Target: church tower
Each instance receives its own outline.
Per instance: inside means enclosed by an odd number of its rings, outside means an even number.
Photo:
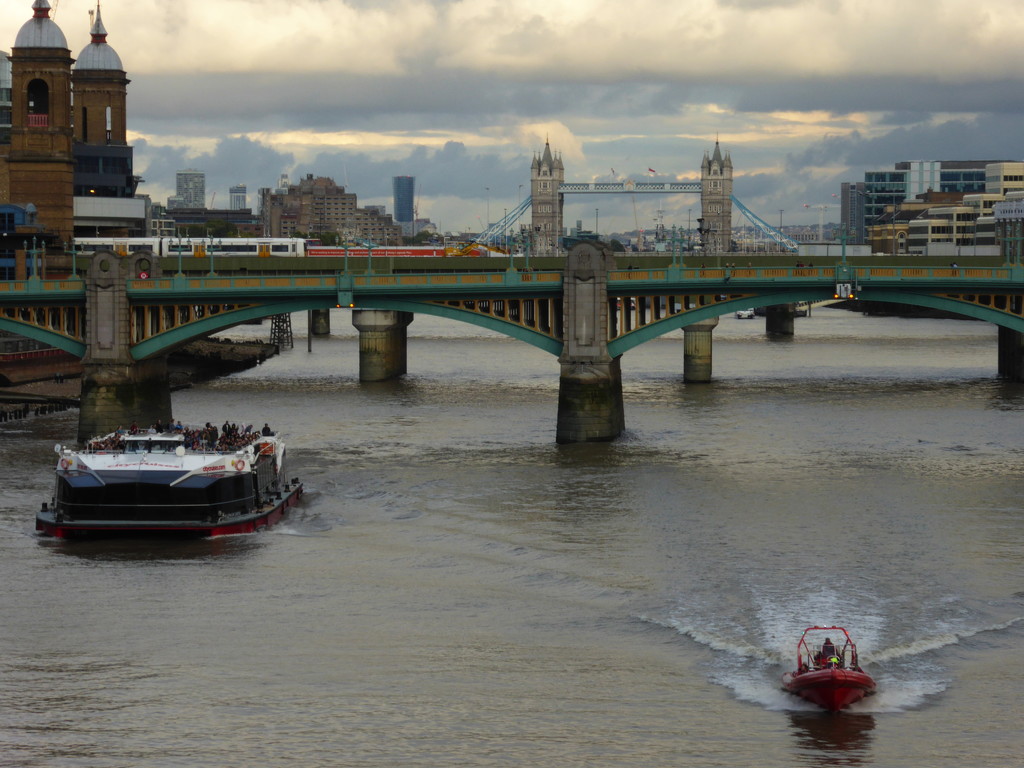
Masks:
[[[59,242],[69,242],[73,234],[73,182],[74,170],[71,104],[71,70],[73,62],[64,34],[49,16],[51,7],[48,0],[35,0],[33,7],[34,15],[19,31],[11,53],[12,113],[11,142],[8,157],[10,202],[22,204],[32,203],[37,207],[39,223],[52,232]]]
[[[532,254],[539,256],[555,256],[559,254],[559,244],[563,229],[563,195],[558,191],[565,175],[563,163],[560,158],[552,155],[549,142],[546,142],[542,155],[534,157],[531,167],[532,227]]]
[[[731,251],[732,209],[733,169],[730,154],[726,152],[724,159],[717,138],[714,150],[711,156],[705,151],[701,169],[701,207],[703,220],[701,227],[703,250],[707,253],[719,253]]]

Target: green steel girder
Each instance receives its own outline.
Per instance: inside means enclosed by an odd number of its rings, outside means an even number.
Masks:
[[[421,313],[468,323],[517,339],[557,356],[562,352],[563,342],[541,333],[514,323],[466,310],[435,303],[393,299],[376,299],[356,300],[355,309],[375,309]],[[488,300],[496,300],[488,296]]]
[[[889,288],[866,288],[862,286],[856,297],[862,300],[908,304],[946,311],[985,321],[1024,333],[1024,318],[999,310],[944,296]],[[703,320],[750,306],[751,301],[749,296],[742,299],[719,302],[653,322],[610,341],[608,345],[609,354],[616,357],[646,342],[672,331]],[[807,288],[759,293],[758,306],[768,306],[797,302],[812,302],[833,299],[832,288]]]
[[[0,330],[6,330],[66,351],[80,358],[85,356],[88,346],[83,342],[54,331],[37,326],[5,318],[0,318]]]
[[[862,288],[858,295],[859,299],[865,300],[906,304],[947,311],[984,321],[1013,330],[1024,333],[1024,318],[1000,310],[982,306],[974,303],[949,297],[908,291],[879,290]],[[969,295],[979,295],[979,291]]]
[[[306,310],[336,307],[335,301],[324,298],[305,297],[297,299],[258,305],[251,305],[243,308],[221,312],[196,321],[179,326],[151,337],[132,346],[130,350],[133,360],[143,360],[169,352],[197,338],[201,338],[252,319]]]
[[[747,295],[739,299],[723,301],[686,311],[648,324],[620,336],[608,343],[608,352],[612,357],[616,357],[644,343],[667,333],[704,320],[751,306],[751,297]],[[778,291],[774,293],[765,292],[759,293],[757,305],[764,306],[807,301],[819,301],[833,298],[832,288],[808,288]],[[714,291],[706,291],[703,293],[714,293]]]

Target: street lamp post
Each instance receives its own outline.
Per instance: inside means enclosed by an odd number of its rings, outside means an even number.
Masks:
[[[599,209],[595,208],[595,234],[599,234]]]

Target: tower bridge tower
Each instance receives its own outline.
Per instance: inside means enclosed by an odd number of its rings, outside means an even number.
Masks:
[[[732,160],[727,151],[723,157],[717,138],[712,155],[705,153],[701,168],[701,198],[703,247],[705,252],[714,253],[728,252],[731,248],[733,172]]]
[[[556,256],[559,252],[559,243],[563,228],[563,196],[559,191],[559,187],[564,180],[565,170],[560,156],[553,156],[548,141],[541,156],[535,156],[531,168],[532,224],[533,255],[541,256]]]

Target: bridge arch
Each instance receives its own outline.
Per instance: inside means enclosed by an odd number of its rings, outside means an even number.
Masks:
[[[86,350],[86,344],[55,331],[29,324],[0,317],[0,330],[8,331],[60,349],[78,357],[84,357]]]
[[[609,355],[618,356],[642,344],[671,332],[713,317],[717,317],[752,305],[765,306],[802,302],[814,302],[833,299],[834,295],[828,290],[807,288],[758,294],[755,301],[748,295],[696,308],[651,322],[608,343]],[[904,291],[881,291],[863,290],[857,295],[860,300],[902,304],[945,311],[968,318],[988,322],[1007,329],[1024,333],[1024,317],[987,304],[968,300],[952,295],[941,295]]]

